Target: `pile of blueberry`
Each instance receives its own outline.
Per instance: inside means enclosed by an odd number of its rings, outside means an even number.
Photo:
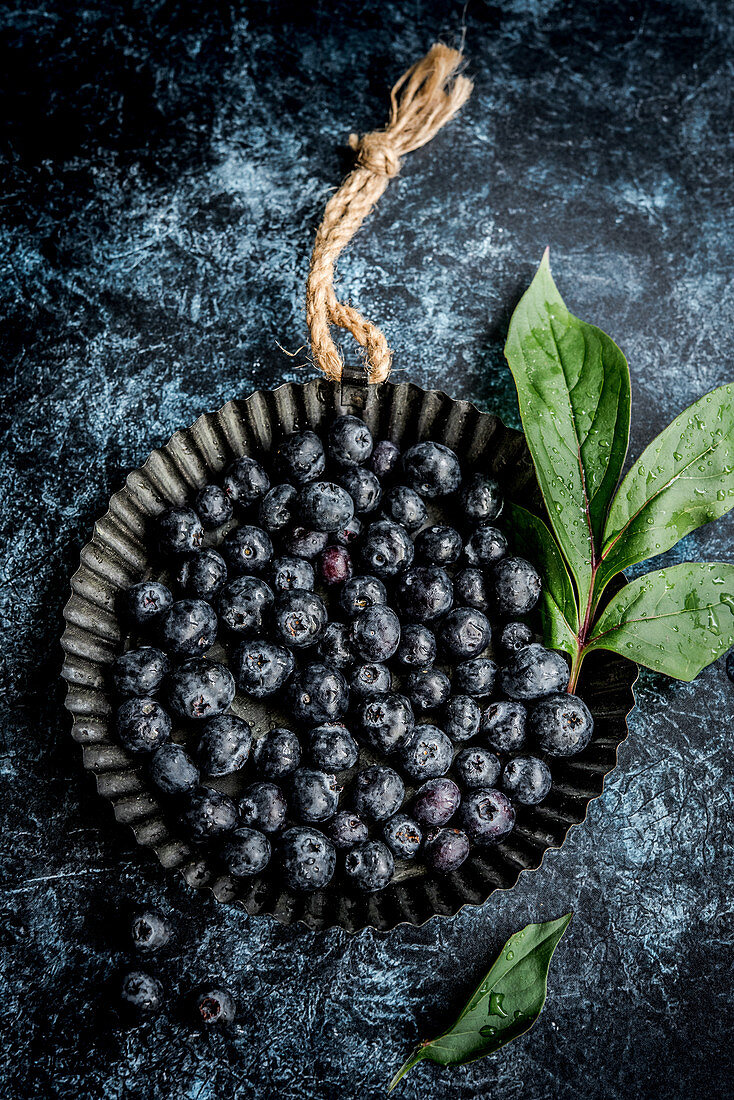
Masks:
[[[196,843],[214,845],[229,874],[242,878],[267,872],[294,890],[321,890],[339,870],[341,880],[369,893],[383,889],[393,877],[395,860],[421,860],[431,874],[457,871],[474,845],[486,846],[509,834],[515,824],[516,806],[540,804],[552,786],[548,760],[583,751],[593,733],[593,719],[583,700],[566,692],[569,675],[565,658],[540,646],[524,620],[541,597],[541,579],[530,563],[511,554],[498,521],[503,505],[497,481],[481,472],[463,478],[458,456],[443,444],[423,441],[402,453],[389,441],[374,442],[366,424],[354,416],[333,420],[325,443],[312,431],[294,432],[279,444],[271,471],[250,456],[233,461],[220,485],[206,484],[191,505],[168,509],[157,523],[158,552],[173,579],[168,586],[150,579],[126,592],[123,612],[145,644],[127,651],[112,665],[113,686],[122,699],[116,713],[117,737],[128,752],[149,755],[150,776]],[[289,716],[282,726],[255,737],[250,723],[235,712],[248,697]],[[209,781],[238,772],[248,781],[237,802]]]

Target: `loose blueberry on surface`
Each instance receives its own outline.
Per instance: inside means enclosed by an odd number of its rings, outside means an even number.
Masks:
[[[342,529],[354,515],[354,504],[351,497],[345,489],[332,482],[319,481],[308,484],[299,491],[297,506],[304,525],[315,531],[331,533]]]
[[[543,801],[551,789],[552,779],[550,770],[546,764],[536,757],[528,755],[514,757],[506,764],[502,774],[502,786],[505,792],[516,801],[524,805],[535,805]]]
[[[213,530],[230,521],[233,515],[233,506],[230,499],[222,488],[213,484],[208,484],[201,489],[195,499],[194,508],[204,528]]]
[[[259,635],[270,620],[274,605],[274,595],[272,590],[262,579],[252,576],[241,576],[226,584],[220,593],[217,606],[221,622],[231,633],[245,637],[251,637]]]
[[[222,553],[232,573],[256,574],[265,571],[273,557],[273,544],[268,534],[260,528],[249,525],[243,525],[227,533],[222,544]]]
[[[459,742],[470,740],[478,734],[481,714],[479,706],[472,697],[464,695],[454,695],[447,703],[443,712],[442,726],[452,741]]]
[[[378,520],[370,525],[366,533],[361,549],[362,559],[365,565],[372,573],[381,578],[391,577],[408,568],[413,561],[414,551],[412,540],[404,528],[390,520]]]
[[[256,460],[248,456],[243,456],[232,463],[227,469],[224,479],[224,488],[227,495],[234,504],[245,507],[254,503],[264,497],[270,488],[270,480],[265,470]]]
[[[327,826],[327,834],[336,848],[346,850],[364,842],[368,839],[369,832],[366,824],[355,812],[347,810],[337,812],[334,818]]]
[[[301,648],[313,645],[319,640],[325,630],[328,617],[327,609],[322,599],[316,593],[295,589],[278,596],[272,623],[272,629],[275,639],[290,648]]]
[[[259,504],[258,519],[260,526],[270,534],[283,531],[293,524],[297,510],[298,489],[286,482],[272,487]]]
[[[201,655],[213,645],[217,634],[217,616],[209,603],[199,599],[185,599],[176,602],[164,613],[159,622],[159,632],[163,648],[173,657],[181,658]]]
[[[359,466],[368,460],[373,450],[373,440],[369,429],[363,421],[351,415],[344,415],[336,418],[331,424],[328,434],[328,450],[329,458],[338,465],[349,467]]]
[[[497,665],[489,658],[482,657],[470,659],[457,665],[454,670],[453,685],[455,691],[476,697],[481,697],[491,694],[494,688],[497,672]]]
[[[160,1011],[164,997],[163,986],[159,980],[144,972],[136,970],[128,972],[123,978],[121,984],[121,997],[123,1005],[126,1009],[141,1015],[151,1015]]]
[[[588,744],[593,733],[594,723],[590,710],[584,701],[577,696],[565,693],[558,693],[545,698],[534,707],[530,714],[528,729],[535,744],[550,755],[561,757],[572,756],[582,751]]]
[[[329,542],[329,535],[325,532],[315,531],[299,526],[291,529],[287,534],[284,541],[284,547],[288,554],[311,560],[318,556],[327,546]]]
[[[414,710],[418,712],[424,712],[436,709],[446,703],[451,694],[451,682],[445,673],[436,668],[412,669],[405,681],[404,690]]]
[[[443,621],[440,632],[440,641],[445,651],[455,659],[464,660],[478,656],[487,646],[491,638],[491,628],[488,620],[484,614],[476,609],[463,607],[452,610]]]
[[[480,724],[480,731],[486,738],[490,746],[499,752],[515,752],[524,746],[526,738],[526,730],[527,712],[521,703],[514,701],[501,701],[489,705],[481,715]]]
[[[326,820],[336,813],[341,789],[334,775],[320,770],[308,768],[298,768],[291,778],[291,805],[295,817],[305,822],[317,822]]]
[[[533,631],[525,623],[513,621],[505,624],[500,634],[499,641],[499,648],[506,656],[511,657],[521,649],[533,642],[534,636]]]
[[[171,720],[169,715],[154,698],[128,698],[118,709],[116,715],[116,730],[119,741],[126,750],[132,753],[143,753],[152,752],[170,739]]]
[[[113,685],[118,694],[122,696],[150,696],[156,691],[169,668],[169,662],[165,653],[154,647],[146,646],[130,650],[117,657],[111,667],[111,677]]]
[[[366,662],[384,662],[395,654],[400,642],[400,620],[393,609],[383,605],[377,605],[360,612],[353,620],[351,626],[352,645],[359,656]]]
[[[339,482],[352,498],[355,511],[360,514],[366,514],[375,510],[380,502],[382,495],[382,489],[379,481],[375,474],[368,470],[360,467],[344,470],[339,476]]]
[[[430,564],[442,566],[455,563],[459,560],[463,546],[461,535],[454,527],[440,525],[434,525],[423,530],[416,536],[415,543],[416,556],[422,561]]]
[[[250,725],[243,719],[233,714],[223,714],[208,721],[205,725],[197,749],[197,758],[203,774],[214,777],[230,774],[241,769],[245,764],[249,756],[252,743],[252,733]]]
[[[127,617],[140,626],[144,626],[153,622],[173,605],[173,596],[169,589],[161,582],[151,581],[145,581],[130,587],[124,595],[123,600],[123,609]]]
[[[481,526],[475,530],[464,547],[465,558],[470,565],[487,567],[497,562],[507,554],[508,546],[507,539],[501,531],[491,526]]]
[[[498,517],[502,509],[503,501],[500,487],[496,480],[489,476],[481,473],[475,473],[464,484],[459,494],[459,504],[463,515],[471,522],[482,523],[490,523]]]
[[[375,750],[386,755],[407,743],[412,734],[414,726],[414,717],[411,705],[408,699],[402,695],[392,692],[383,694],[370,694],[354,709],[359,732],[364,741]]]
[[[386,844],[378,840],[372,840],[358,846],[347,852],[344,863],[345,873],[348,881],[362,891],[373,893],[384,889],[391,880],[394,869],[394,859],[392,853]]]
[[[205,843],[232,830],[237,822],[237,809],[233,801],[220,791],[204,786],[193,793],[185,810],[182,815],[182,821],[188,827],[192,840],[196,843]]]
[[[354,544],[361,535],[362,527],[362,522],[357,516],[353,516],[351,520],[342,528],[331,535],[332,540],[342,546],[348,547]]]
[[[296,671],[289,686],[288,701],[292,713],[296,720],[308,726],[313,726],[338,720],[346,713],[349,703],[349,691],[345,677],[339,670],[320,663],[314,663]]]
[[[270,782],[257,782],[247,786],[238,802],[240,819],[243,825],[268,833],[278,832],[284,825],[287,813],[287,802],[284,794],[280,787]]]
[[[271,730],[255,743],[253,750],[253,754],[259,774],[266,779],[277,781],[282,780],[293,773],[300,764],[301,756],[300,740],[292,730],[281,728]]]
[[[426,826],[441,826],[446,824],[451,818],[459,807],[461,796],[459,788],[451,779],[443,777],[428,780],[416,792],[413,802],[413,814],[419,823]]]
[[[137,912],[133,915],[130,925],[130,936],[133,948],[139,952],[149,954],[155,953],[168,943],[171,935],[171,924],[164,915],[155,909],[145,909]]]
[[[322,475],[325,469],[325,453],[320,439],[314,432],[307,430],[290,434],[281,444],[276,452],[276,464],[285,477],[296,484],[301,485],[316,479]]]
[[[225,584],[227,577],[227,567],[225,561],[218,552],[210,548],[206,548],[194,557],[183,561],[178,570],[176,578],[180,588],[186,596],[210,600]]]
[[[546,649],[538,643],[532,643],[517,652],[509,661],[500,674],[500,685],[505,694],[514,699],[532,700],[556,692],[561,692],[567,687],[569,678],[569,668],[562,654]]]
[[[389,440],[382,440],[375,445],[369,464],[372,470],[381,481],[388,480],[398,467],[400,456],[400,452],[397,446]]]
[[[284,880],[290,889],[300,891],[312,891],[324,888],[332,879],[336,864],[336,851],[331,841],[318,830],[308,827],[295,827],[286,831],[282,838],[280,849],[280,857]]]
[[[372,765],[359,771],[355,777],[353,793],[354,807],[358,814],[374,821],[381,821],[393,816],[401,807],[404,797],[405,790],[403,781],[397,772],[386,766]]]
[[[254,639],[241,644],[233,655],[233,666],[238,687],[246,694],[254,698],[264,698],[272,695],[281,690],[292,676],[295,665],[293,657],[288,649],[259,639]]]
[[[202,524],[197,514],[192,508],[185,506],[176,506],[168,509],[159,516],[157,522],[158,544],[162,555],[183,555],[187,556],[197,553],[200,549],[204,533]]]
[[[726,658],[725,666],[727,675],[732,682],[734,682],[734,650],[731,650]]]
[[[412,622],[424,623],[432,621],[447,613],[453,604],[453,586],[450,576],[442,567],[420,566],[409,570],[399,579],[396,589],[396,596],[399,607],[405,619]]]
[[[449,874],[459,869],[466,860],[470,851],[470,842],[465,832],[459,829],[449,827],[431,831],[426,838],[423,855],[428,870],[438,874]]]
[[[319,575],[323,583],[329,586],[346,582],[352,577],[353,567],[350,554],[344,546],[330,546],[325,549],[319,559]]]
[[[498,608],[504,615],[515,616],[527,614],[535,607],[540,596],[542,585],[540,576],[530,563],[519,557],[507,557],[496,563],[492,571],[492,580],[494,593]]]
[[[222,714],[230,707],[235,695],[235,685],[234,678],[227,667],[206,658],[193,658],[186,661],[170,673],[166,682],[168,704],[172,712],[185,720],[198,721]]]
[[[406,486],[398,485],[391,489],[383,503],[383,507],[386,514],[390,519],[403,526],[409,531],[418,530],[427,520],[427,511],[423,499],[413,490]]]
[[[492,590],[484,571],[475,567],[470,567],[462,570],[453,577],[454,597],[458,604],[474,608],[488,615],[492,606]]]
[[[437,648],[435,636],[424,624],[407,624],[402,627],[400,644],[396,655],[399,662],[403,665],[410,668],[424,668],[432,665],[436,657]]]
[[[363,575],[359,575],[347,580],[340,594],[340,605],[345,614],[351,618],[370,607],[387,604],[387,594],[385,586],[382,581],[375,577]]]
[[[453,753],[452,742],[444,732],[435,726],[425,724],[416,726],[411,741],[399,751],[399,758],[402,769],[411,778],[420,782],[445,775],[451,766]]]
[[[379,663],[370,663],[358,666],[352,673],[349,683],[351,692],[356,700],[361,700],[373,695],[384,694],[391,690],[392,682],[392,677],[388,667]]]
[[[317,655],[324,664],[331,665],[343,670],[352,667],[356,661],[351,645],[351,628],[345,624],[337,622],[329,622],[316,648]]]
[[[398,813],[388,820],[382,830],[382,837],[396,858],[408,860],[413,859],[419,850],[423,839],[422,831],[416,821],[406,814]]]
[[[409,449],[403,457],[403,470],[409,485],[422,496],[430,499],[455,492],[461,484],[461,471],[458,458],[451,449],[441,444],[429,441],[417,444]]]
[[[460,783],[469,788],[493,787],[500,775],[501,769],[501,763],[497,754],[478,746],[459,751],[454,763],[454,770]]]
[[[274,560],[271,567],[270,582],[274,591],[279,593],[295,589],[313,590],[315,583],[315,570],[308,560],[300,557],[290,556],[283,556]]]
[[[345,726],[338,724],[322,724],[312,729],[308,735],[308,748],[310,759],[315,767],[329,773],[343,771],[356,765],[359,751],[355,741]]]
[[[219,988],[214,988],[199,994],[196,1001],[196,1011],[199,1022],[206,1027],[217,1026],[227,1026],[234,1022],[236,1015],[236,1004],[233,997],[226,991]]]
[[[494,788],[481,788],[470,792],[461,802],[459,818],[465,831],[471,840],[480,845],[490,844],[500,839],[511,831],[515,823],[515,810],[506,795]]]
[[[233,832],[223,847],[222,852],[222,858],[230,874],[236,877],[248,877],[262,872],[268,865],[271,855],[271,845],[269,839],[260,831],[246,827],[242,827]]]
[[[189,755],[181,745],[169,743],[158,748],[151,758],[150,771],[151,780],[164,794],[173,795],[179,795],[192,792],[198,785],[200,777],[199,769]]]

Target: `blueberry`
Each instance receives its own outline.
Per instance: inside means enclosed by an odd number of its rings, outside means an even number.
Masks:
[[[504,615],[515,616],[526,614],[534,608],[539,599],[542,587],[541,577],[530,563],[519,557],[509,557],[495,563],[492,573],[492,580],[495,597],[499,609]]]
[[[146,581],[135,585],[128,589],[124,596],[123,610],[131,620],[141,626],[148,625],[171,607],[173,600],[171,592],[164,584],[154,581]]]
[[[387,596],[385,585],[376,577],[361,575],[346,581],[340,593],[340,604],[345,614],[349,617],[353,617],[369,607],[386,604]]]
[[[389,520],[380,520],[370,525],[365,536],[361,550],[363,562],[377,577],[391,577],[409,567],[413,560],[414,550],[412,541],[403,527]]]
[[[461,693],[477,697],[481,697],[491,694],[494,688],[497,672],[497,665],[490,659],[481,657],[468,660],[457,665],[454,671],[453,684],[455,690]]]
[[[352,468],[344,471],[339,477],[339,482],[352,498],[355,512],[362,514],[370,513],[375,510],[380,502],[382,495],[381,485],[375,474],[365,468]]]
[[[340,530],[347,524],[354,514],[354,503],[345,489],[332,482],[319,481],[308,484],[299,491],[298,502],[298,510],[304,525],[313,530],[330,533]]]
[[[465,557],[470,565],[487,567],[497,562],[507,554],[508,546],[507,540],[503,533],[496,528],[488,525],[482,525],[475,530],[467,542],[464,548]]]
[[[320,663],[316,663],[297,670],[290,684],[288,698],[291,710],[296,720],[310,726],[338,720],[346,713],[349,701],[349,692],[345,678],[339,670]]]
[[[417,530],[427,521],[427,510],[422,498],[413,490],[405,486],[399,485],[390,490],[383,503],[384,510],[387,516],[395,522],[402,525],[409,531]]]
[[[150,775],[152,781],[164,794],[175,795],[190,793],[198,786],[200,776],[198,768],[185,750],[179,744],[169,743],[158,748],[151,758]]]
[[[291,556],[285,556],[275,559],[272,564],[271,581],[272,588],[277,592],[283,592],[296,588],[308,590],[313,590],[315,583],[315,572],[311,563],[303,558]]]
[[[332,880],[336,864],[336,851],[331,841],[318,830],[307,827],[295,827],[288,830],[283,836],[280,848],[280,856],[285,882],[290,889],[300,891],[312,891],[322,889]]]
[[[308,736],[308,746],[310,758],[314,766],[326,772],[336,772],[351,768],[356,764],[358,757],[358,746],[349,732],[342,724],[323,724],[312,729]]]
[[[470,850],[470,842],[465,832],[455,828],[441,828],[432,832],[427,836],[423,854],[424,860],[429,871],[438,874],[449,874],[459,869],[468,857]]]
[[[243,456],[232,463],[227,469],[224,479],[224,490],[232,502],[242,507],[246,507],[263,498],[270,488],[270,479],[261,465],[254,459],[248,456]]]
[[[421,782],[445,775],[451,766],[453,753],[452,743],[446,734],[434,725],[416,725],[413,737],[407,746],[402,747],[399,754],[401,767],[410,778]]]
[[[231,633],[245,637],[252,637],[261,634],[265,627],[271,620],[274,603],[274,594],[270,587],[260,578],[249,576],[241,576],[229,582],[220,593],[217,606],[221,622]]]
[[[345,623],[331,622],[327,626],[317,646],[316,651],[319,658],[324,664],[342,669],[350,668],[356,661],[351,645],[351,630]]]
[[[491,638],[491,628],[488,620],[483,613],[473,608],[463,608],[453,609],[443,621],[440,634],[440,640],[445,650],[455,659],[464,660],[475,657],[487,647]]]
[[[457,695],[450,698],[444,709],[442,724],[445,731],[452,740],[460,742],[469,740],[478,734],[481,713],[478,705],[474,699],[465,695]]]
[[[205,843],[232,830],[237,822],[237,808],[230,798],[221,792],[204,786],[192,794],[187,808],[182,816],[182,820],[189,830],[194,843]]]
[[[435,668],[413,669],[409,674],[404,685],[404,689],[415,711],[429,711],[441,706],[449,699],[451,692],[451,682],[445,673]]]
[[[456,811],[459,806],[461,796],[459,788],[452,780],[444,777],[427,780],[416,792],[413,803],[413,814],[420,824],[428,826],[441,826],[446,824]]]
[[[319,822],[330,818],[336,813],[341,789],[333,774],[310,768],[297,768],[291,779],[291,802],[294,816],[304,822]]]
[[[403,781],[396,771],[388,767],[377,765],[372,765],[359,771],[354,782],[353,801],[357,813],[371,820],[380,821],[393,816],[401,807],[404,797],[405,790]]]
[[[128,699],[118,708],[116,716],[116,730],[119,741],[126,750],[132,753],[150,753],[169,740],[171,731],[171,720],[168,714],[155,699],[143,697]]]
[[[456,491],[461,483],[461,472],[458,458],[450,448],[436,442],[424,442],[411,447],[403,456],[403,469],[409,485],[424,497],[433,498],[450,494]]]
[[[390,693],[369,695],[356,707],[356,716],[360,732],[365,742],[376,751],[387,754],[399,748],[408,742],[414,727],[414,717],[410,702],[402,694]]]
[[[346,582],[352,577],[353,567],[350,554],[344,546],[329,546],[322,553],[319,560],[319,574],[323,583],[329,586]]]
[[[353,516],[351,520],[342,528],[331,535],[332,539],[338,544],[347,547],[351,546],[359,539],[362,529],[362,523],[357,516]]]
[[[318,556],[327,546],[329,542],[329,535],[325,532],[313,531],[301,526],[293,527],[288,533],[284,541],[284,547],[288,554],[307,559],[312,559]]]
[[[550,791],[552,782],[551,773],[547,765],[536,757],[528,755],[514,757],[506,764],[502,774],[502,785],[506,793],[516,801],[525,805],[534,805],[543,801]]]
[[[222,849],[222,858],[230,874],[236,877],[247,877],[261,873],[268,865],[271,855],[271,845],[269,839],[262,832],[246,827],[235,829]]]
[[[464,829],[471,840],[480,845],[490,844],[500,839],[511,831],[515,822],[515,810],[505,794],[490,787],[473,790],[462,800],[459,817]]]
[[[382,830],[382,837],[395,857],[407,860],[413,859],[417,853],[422,842],[422,832],[418,824],[406,814],[398,813],[388,820]]]
[[[205,658],[191,658],[172,671],[167,680],[168,701],[172,711],[182,719],[196,721],[210,718],[224,713],[230,707],[235,695],[235,684],[233,676],[225,666]]]
[[[380,480],[387,480],[397,469],[400,458],[400,452],[395,444],[387,440],[382,440],[375,445],[370,461],[370,465],[373,471]]]
[[[260,528],[248,525],[243,525],[227,533],[222,544],[222,553],[230,569],[235,573],[257,574],[266,569],[273,558],[273,546],[269,535]]]
[[[547,649],[537,643],[532,643],[517,652],[510,660],[503,670],[500,677],[500,687],[512,699],[536,699],[554,692],[563,691],[567,686],[569,678],[569,670],[565,659],[561,654]]]
[[[539,748],[553,756],[564,757],[575,755],[585,749],[591,738],[595,726],[590,710],[583,700],[573,694],[559,693],[550,696],[537,704],[531,712],[528,727],[531,736]]]
[[[512,621],[505,624],[500,634],[499,642],[499,646],[501,650],[506,656],[510,657],[526,646],[532,644],[534,637],[533,632],[525,623]]]
[[[391,880],[394,869],[394,860],[390,849],[380,840],[372,840],[353,848],[346,854],[344,866],[347,879],[360,890],[371,893],[384,889]]]
[[[289,680],[295,667],[293,657],[288,649],[259,639],[253,639],[242,644],[234,653],[233,660],[237,685],[246,694],[254,698],[264,698],[279,692]]]
[[[732,682],[734,682],[734,650],[731,650],[726,658],[725,667],[727,675]]]
[[[317,594],[300,589],[295,589],[278,595],[272,626],[273,634],[276,640],[290,648],[302,648],[315,644],[324,632],[328,617],[326,606]]]
[[[289,435],[280,445],[276,452],[276,462],[281,472],[290,480],[300,486],[321,476],[325,468],[325,453],[321,441],[314,432],[307,430]]]
[[[226,991],[219,988],[214,988],[199,994],[196,1001],[196,1012],[198,1021],[206,1027],[215,1026],[227,1026],[234,1022],[236,1015],[236,1004],[233,997]]]
[[[492,787],[500,777],[501,765],[498,755],[481,747],[473,747],[460,750],[454,762],[454,769],[460,784],[469,788]]]
[[[283,483],[274,487],[265,495],[260,503],[258,514],[258,521],[261,527],[270,534],[283,531],[293,524],[297,511],[298,490],[293,486],[287,483]]]
[[[169,508],[158,517],[157,523],[158,543],[162,555],[189,555],[197,553],[201,547],[204,531],[199,517],[192,508],[183,506]]]
[[[351,631],[352,645],[365,662],[385,662],[396,653],[400,640],[400,622],[395,611],[385,605],[376,605],[361,612],[352,620]]]
[[[397,660],[402,664],[410,668],[430,666],[435,659],[437,650],[435,637],[428,627],[422,624],[406,624],[401,631],[401,639],[397,654]]]
[[[127,651],[116,658],[111,667],[111,678],[115,689],[121,696],[149,696],[156,691],[169,668],[169,663],[165,653],[154,647],[145,646]]]
[[[359,466],[368,460],[373,450],[373,440],[369,429],[363,421],[351,415],[345,415],[336,418],[331,424],[328,435],[328,451],[330,459],[338,465],[349,467]]]
[[[287,803],[281,787],[269,782],[257,782],[246,787],[239,802],[239,816],[243,824],[266,833],[274,833],[282,828],[287,816]]]
[[[473,567],[462,569],[453,578],[455,600],[460,604],[477,609],[486,615],[489,614],[492,604],[491,587],[483,570]]]
[[[167,944],[171,935],[171,926],[166,917],[157,910],[145,909],[134,914],[130,926],[130,936],[133,948],[139,952],[151,954],[156,952]]]
[[[434,620],[447,613],[453,604],[453,587],[451,579],[446,571],[439,567],[417,567],[407,571],[399,580],[396,591],[397,602],[405,618],[409,621],[425,623]]]
[[[225,561],[218,552],[210,548],[206,548],[194,557],[183,561],[177,573],[177,583],[186,596],[210,600],[225,584],[227,577],[227,567]]]
[[[195,499],[194,508],[204,528],[211,530],[215,529],[230,521],[233,514],[233,506],[230,499],[222,488],[213,484],[206,484],[198,493]]]
[[[364,821],[355,812],[346,810],[338,812],[327,827],[328,835],[335,847],[341,849],[348,849],[362,843],[368,839],[368,828]]]
[[[350,681],[350,691],[358,701],[377,694],[384,694],[390,691],[392,684],[392,677],[389,669],[385,665],[378,663],[369,663],[358,666],[353,672]]]
[[[482,524],[494,521],[499,515],[502,509],[503,501],[499,485],[495,479],[483,473],[474,473],[464,484],[459,495],[459,503],[461,511],[468,521]]]
[[[297,736],[291,729],[277,728],[269,731],[265,736],[255,743],[253,752],[259,774],[270,780],[281,780],[292,774],[299,765],[301,758],[301,746]]]
[[[524,707],[521,703],[513,701],[501,701],[491,704],[482,714],[480,724],[480,731],[486,738],[491,747],[500,752],[514,752],[523,747],[526,737],[526,724],[527,714]]]
[[[152,1015],[161,1010],[164,996],[163,986],[159,980],[144,972],[136,970],[128,972],[123,978],[121,984],[121,999],[125,1008],[141,1015]]]
[[[197,758],[204,774],[215,777],[230,774],[239,770],[244,766],[249,756],[252,743],[252,733],[250,725],[243,719],[233,714],[224,714],[209,720],[205,725],[197,749]]]
[[[422,530],[416,537],[415,542],[416,555],[419,559],[430,564],[442,566],[455,563],[459,560],[463,546],[461,535],[455,528],[449,526],[435,525]]]
[[[213,609],[207,602],[197,599],[184,599],[174,603],[162,616],[159,625],[159,630],[162,644],[169,654],[177,658],[198,656],[202,654],[214,644],[217,632],[217,617]]]

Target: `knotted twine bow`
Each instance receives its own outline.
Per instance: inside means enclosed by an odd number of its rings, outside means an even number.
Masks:
[[[405,73],[392,89],[390,121],[384,129],[360,137],[353,133],[349,139],[350,147],[358,153],[356,165],[327,204],[315,241],[307,285],[306,308],[314,362],[332,381],[340,380],[344,363],[331,335],[330,326],[335,325],[348,330],[365,350],[368,382],[377,383],[386,380],[391,367],[392,353],[382,332],[352,307],[337,300],[333,285],[335,262],[400,169],[401,157],[427,143],[455,115],[471,94],[473,83],[457,71],[462,61],[462,54],[441,44],[434,44],[426,56]]]

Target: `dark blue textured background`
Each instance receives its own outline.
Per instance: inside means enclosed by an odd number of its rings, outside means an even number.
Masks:
[[[509,316],[548,242],[559,288],[574,312],[607,328],[628,355],[633,379],[633,455],[688,402],[732,377],[734,342],[731,121],[733,16],[727,0],[561,3],[550,0],[385,3],[234,3],[89,0],[85,5],[41,0],[2,6],[3,178],[0,239],[2,372],[5,392],[1,467],[3,720],[0,724],[2,799],[0,918],[3,1097],[376,1098],[417,1039],[435,1033],[461,1004],[508,935],[529,920],[577,914],[554,960],[546,1009],[534,1031],[489,1060],[453,1072],[419,1066],[401,1087],[406,1099],[732,1096],[731,1030],[732,691],[721,662],[688,686],[643,672],[629,738],[605,795],[542,868],[482,908],[385,935],[311,934],[231,911],[166,879],[154,861],[136,849],[94,792],[69,737],[59,684],[61,612],[80,547],[125,473],[178,428],[234,395],[312,374],[305,351],[303,290],[312,238],[326,199],[347,166],[346,135],[383,124],[389,84],[439,36],[456,45],[463,31],[476,93],[463,112],[428,148],[414,154],[339,267],[343,291],[383,326],[395,351],[395,376],[475,400],[516,425],[516,402],[501,350]],[[178,955],[161,960],[172,1013],[132,1032],[118,1031],[105,1008],[105,990],[125,961],[116,928],[123,905],[132,900],[156,901],[178,912]],[[211,973],[232,985],[242,1005],[241,1034],[232,1040],[190,1032],[177,1018],[177,996]],[[686,540],[668,559],[732,557],[731,518]]]

